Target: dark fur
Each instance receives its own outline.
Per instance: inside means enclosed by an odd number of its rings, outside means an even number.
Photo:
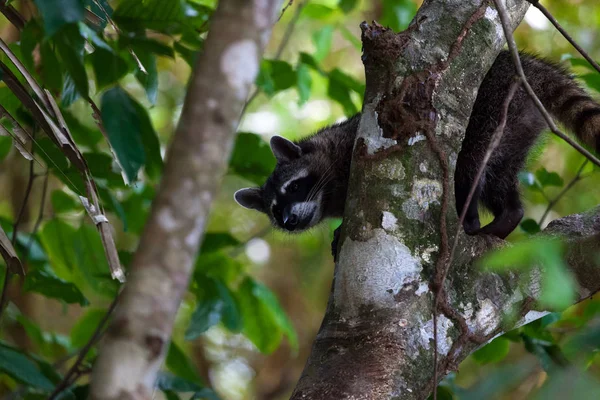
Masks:
[[[275,171],[261,188],[246,189],[236,192],[236,200],[243,206],[265,212],[277,227],[298,231],[309,228],[324,218],[343,216],[352,151],[360,118],[358,114],[344,122],[324,129],[298,142],[297,146],[280,138],[270,143],[278,159]],[[547,124],[524,90],[520,87],[511,102],[505,131],[499,146],[492,156],[469,207],[463,226],[468,234],[487,233],[503,238],[515,229],[524,214],[519,195],[517,173],[522,167],[531,148]],[[473,109],[461,151],[458,157],[455,177],[456,209],[459,214],[464,206],[478,168],[486,152],[491,136],[499,124],[502,107],[515,72],[509,53],[502,51],[482,82]],[[583,143],[600,153],[600,106],[581,89],[562,67],[530,55],[522,54],[521,58],[527,79],[544,105],[553,116],[576,134]],[[308,193],[316,184],[323,187],[316,191],[322,195],[312,221],[309,214],[301,216],[301,221],[290,229],[283,220],[284,211],[295,204],[305,201]],[[304,168],[308,170],[308,177],[299,180],[294,193],[280,194],[280,186]],[[479,200],[494,214],[495,221],[480,229],[477,206]],[[274,199],[279,206],[271,208]]]

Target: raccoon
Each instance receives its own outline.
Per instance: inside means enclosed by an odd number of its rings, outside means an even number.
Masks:
[[[517,174],[523,166],[529,151],[547,124],[523,88],[519,88],[509,106],[507,123],[501,142],[489,161],[481,180],[476,185],[476,192],[470,204],[466,204],[467,196],[474,182],[476,172],[483,159],[492,136],[500,121],[503,103],[515,74],[515,69],[509,53],[503,50],[499,55],[485,77],[479,89],[456,165],[455,178],[455,191],[456,211],[460,215],[464,207],[468,207],[463,227],[468,235],[487,234],[505,238],[516,228],[523,216],[523,208],[520,198]],[[343,215],[348,183],[351,158],[360,118],[359,113],[344,122],[322,129],[315,134],[295,143],[279,136],[272,137],[270,144],[277,163],[274,171],[262,187],[239,189],[233,197],[241,206],[265,213],[276,227],[291,232],[299,232],[309,229],[327,217],[339,217]],[[526,76],[533,89],[549,112],[596,152],[600,152],[600,106],[573,79],[563,67],[532,55],[520,54]],[[478,209],[479,201],[494,214],[494,221],[480,228]]]

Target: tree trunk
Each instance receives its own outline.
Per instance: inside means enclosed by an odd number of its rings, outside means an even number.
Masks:
[[[92,373],[91,398],[100,400],[119,399],[152,399],[157,374],[161,367],[170,339],[172,328],[182,297],[186,292],[195,257],[204,231],[210,207],[226,168],[243,105],[259,70],[260,61],[280,4],[280,0],[221,0],[211,22],[211,28],[202,53],[198,58],[189,86],[182,114],[172,143],[169,150],[160,187],[133,261],[127,283],[120,297],[113,321],[106,335]]]
[[[478,86],[505,42],[498,14],[490,2],[483,0],[456,1],[426,0],[407,31],[396,34],[376,24],[362,26],[365,71],[367,84],[363,112],[353,156],[349,191],[333,286],[325,317],[302,376],[291,399],[424,399],[432,392],[434,379],[433,304],[432,279],[448,259],[449,245],[454,239],[458,220],[454,207],[454,169]],[[525,288],[517,274],[484,273],[473,264],[482,253],[503,241],[479,237],[467,237],[460,228],[460,241],[439,303],[437,320],[438,378],[442,377],[479,346],[502,332],[544,316],[544,311],[534,309],[540,286],[540,270],[532,270]],[[546,232],[571,236],[571,248],[567,261],[582,284],[579,294],[580,300],[600,289],[600,270],[594,268],[590,250],[600,239],[600,208],[590,213],[564,218],[551,224]],[[513,29],[520,23],[529,5],[525,0],[506,0]],[[501,324],[502,316],[512,309],[519,320],[509,326]]]

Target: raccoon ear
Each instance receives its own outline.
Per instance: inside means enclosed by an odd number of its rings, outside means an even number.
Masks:
[[[287,139],[280,136],[273,136],[270,141],[270,144],[272,151],[278,162],[283,162],[290,161],[296,159],[300,157],[302,153],[301,147]]]
[[[235,192],[234,197],[235,201],[240,205],[248,209],[253,209],[261,212],[265,212],[262,197],[262,189],[258,188],[245,188],[239,190]]]

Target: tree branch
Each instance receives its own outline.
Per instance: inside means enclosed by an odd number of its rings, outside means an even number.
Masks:
[[[504,43],[498,13],[485,1],[453,3],[433,0],[424,3],[406,32],[395,34],[377,25],[363,26],[363,41],[366,84],[365,102],[353,156],[348,194],[333,288],[323,323],[302,376],[293,394],[292,399],[390,399],[425,399],[433,387],[433,290],[430,286],[431,277],[449,260],[451,233],[460,232],[458,251],[449,271],[443,298],[438,301],[440,312],[437,339],[441,376],[451,369],[485,338],[492,333],[479,326],[491,300],[480,286],[492,275],[479,273],[471,261],[488,247],[483,239],[467,237],[458,228],[458,219],[448,210],[453,194],[454,167],[479,85]],[[528,7],[528,2],[509,1],[512,28],[517,27]],[[505,289],[515,292],[516,286]]]
[[[234,134],[246,96],[259,70],[260,59],[279,9],[279,0],[221,0],[214,15],[202,55],[198,59],[192,75],[180,121],[169,149],[163,177],[148,220],[132,263],[130,276],[122,294],[114,319],[107,333],[92,373],[91,399],[103,400],[127,398],[152,399],[156,375],[162,364],[176,314],[188,284],[195,256],[204,231],[210,207],[226,168],[234,138]]]

